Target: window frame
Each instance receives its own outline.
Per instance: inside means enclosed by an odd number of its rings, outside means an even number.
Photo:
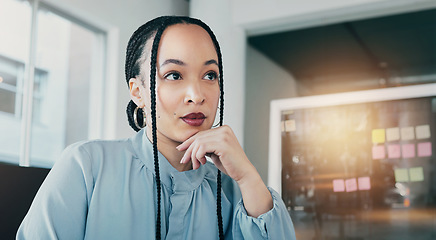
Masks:
[[[110,139],[115,137],[115,122],[116,110],[107,106],[116,106],[117,97],[116,90],[116,78],[118,70],[117,65],[118,29],[110,25],[92,17],[88,14],[65,4],[54,2],[56,1],[32,0],[27,0],[30,4],[32,12],[31,21],[31,28],[29,52],[29,58],[24,70],[24,79],[22,87],[22,107],[21,111],[22,115],[20,142],[19,165],[27,167],[31,166],[30,159],[31,137],[32,121],[35,96],[34,93],[35,73],[42,70],[35,67],[37,30],[38,24],[37,20],[38,12],[42,10],[47,10],[78,25],[99,34],[99,38],[103,38],[103,45],[96,51],[103,56],[103,61],[99,62],[96,71],[93,71],[93,79],[95,79],[90,86],[90,90],[93,94],[90,100],[89,111],[93,112],[89,120],[89,125],[88,138],[93,138]]]

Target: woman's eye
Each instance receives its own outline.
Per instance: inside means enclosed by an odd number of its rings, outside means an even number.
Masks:
[[[217,73],[214,72],[210,72],[205,75],[204,79],[209,80],[213,80],[217,79]]]
[[[174,73],[170,73],[165,76],[165,79],[170,80],[179,80],[181,79],[181,75],[179,73],[173,72]]]

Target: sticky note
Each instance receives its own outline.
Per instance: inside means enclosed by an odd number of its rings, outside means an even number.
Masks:
[[[401,140],[411,140],[415,139],[415,132],[414,127],[403,127],[405,128],[401,128]]]
[[[415,145],[413,144],[403,144],[402,147],[402,154],[403,158],[411,158],[415,157]]]
[[[385,149],[384,145],[379,145],[381,146],[373,146],[372,149],[372,155],[373,159],[384,159],[386,154],[385,153]]]
[[[401,156],[401,149],[399,144],[390,144],[392,145],[388,145],[388,158],[391,159],[400,158]]]
[[[357,189],[357,183],[356,178],[352,178],[350,179],[346,179],[345,182],[346,192],[350,192],[358,190]]]
[[[296,124],[295,119],[289,119],[291,120],[286,120],[285,123],[285,131],[288,132],[292,132],[296,131]]]
[[[384,143],[385,141],[385,129],[375,129],[373,130],[372,131],[372,142],[375,143]]]
[[[394,127],[396,128],[387,128],[386,131],[386,140],[389,141],[396,141],[400,139],[400,131],[398,127]]]
[[[422,143],[418,143],[418,157],[427,157],[432,155],[432,146],[431,142],[424,142]]]
[[[415,168],[410,168],[409,171],[410,180],[411,182],[424,181],[424,175],[423,168],[421,167],[413,167]]]
[[[408,170],[407,168],[399,168],[394,170],[396,171],[394,172],[395,176],[395,181],[398,182],[407,182],[409,181]]]
[[[368,177],[359,177],[358,180],[358,189],[361,190],[370,190],[371,187],[370,182],[370,178]]]
[[[415,131],[417,140],[418,139],[425,139],[430,138],[431,134],[430,133],[430,126],[428,125],[419,125],[421,126],[416,126]]]
[[[344,192],[345,190],[345,183],[343,179],[337,179],[333,180],[333,191],[336,192]]]

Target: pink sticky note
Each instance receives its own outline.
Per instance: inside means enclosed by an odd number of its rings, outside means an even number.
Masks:
[[[361,190],[370,190],[371,187],[370,182],[370,178],[368,177],[359,177],[358,180],[358,189]]]
[[[382,144],[381,146],[373,146],[372,151],[372,155],[373,159],[384,159],[385,157],[385,148]]]
[[[357,189],[357,183],[356,178],[353,178],[345,180],[346,192],[350,192],[358,190]]]
[[[432,155],[432,147],[431,142],[425,142],[421,143],[418,143],[418,156],[421,157],[427,157]]]
[[[413,144],[403,144],[402,147],[402,154],[403,158],[411,158],[415,157],[415,145]]]
[[[333,191],[336,192],[344,192],[345,190],[345,184],[343,179],[337,179],[333,180]]]
[[[391,144],[393,145],[388,145],[388,158],[392,159],[393,158],[400,158],[401,156],[401,149],[399,144]]]

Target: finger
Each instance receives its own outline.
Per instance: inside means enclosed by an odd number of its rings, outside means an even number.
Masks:
[[[196,142],[192,144],[191,144],[190,148],[192,147],[191,155],[191,159],[193,166],[193,168],[194,170],[199,168],[201,164],[199,160],[196,156],[199,148],[200,147],[198,143]]]
[[[202,165],[204,165],[207,161],[206,156],[205,158],[206,154],[206,151],[204,151],[204,146],[200,146],[197,151],[195,157],[199,160]]]
[[[194,170],[198,169],[201,165],[200,164],[197,160],[191,160],[192,164],[192,166],[193,170]]]
[[[182,151],[183,151],[189,148],[190,145],[195,141],[197,134],[196,134],[192,136],[176,147],[177,150]]]
[[[201,143],[198,148],[195,148],[196,153],[195,158],[199,160],[202,164],[205,164],[207,161],[206,156],[216,155],[215,154],[215,153],[217,149],[217,144],[214,139],[208,139],[208,140]],[[196,142],[198,142],[203,139],[204,141],[204,138],[198,138]]]
[[[188,162],[191,158],[191,155],[192,149],[190,145],[189,147],[185,152],[180,162],[180,163],[184,164]]]

